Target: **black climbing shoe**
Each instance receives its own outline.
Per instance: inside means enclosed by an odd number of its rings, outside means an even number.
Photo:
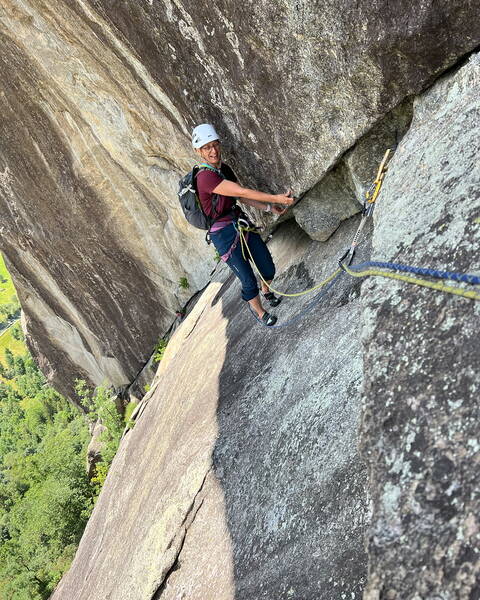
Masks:
[[[265,312],[261,319],[262,322],[268,326],[273,326],[277,321],[277,317],[274,315],[272,315],[267,312]]]
[[[264,298],[269,302],[270,306],[275,307],[279,305],[282,300],[282,298],[280,297],[276,297],[273,292],[269,292],[264,294]]]

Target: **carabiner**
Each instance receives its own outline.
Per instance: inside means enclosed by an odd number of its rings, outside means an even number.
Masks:
[[[239,217],[237,220],[237,224],[240,228],[244,229],[248,229],[250,226],[250,224],[247,219],[243,218],[244,217]]]

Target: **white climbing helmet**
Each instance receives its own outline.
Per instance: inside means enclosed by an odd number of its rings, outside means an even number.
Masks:
[[[212,141],[219,140],[219,137],[212,124],[204,123],[206,124],[201,124],[195,127],[192,133],[192,144],[195,149],[197,149],[208,143]]]

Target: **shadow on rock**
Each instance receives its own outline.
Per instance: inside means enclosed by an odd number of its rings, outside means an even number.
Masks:
[[[319,600],[345,597],[360,599],[366,576],[366,558],[363,539],[366,515],[366,472],[357,452],[357,434],[360,408],[361,360],[359,326],[359,282],[344,275],[313,311],[289,327],[274,329],[262,327],[239,299],[239,282],[228,283],[222,296],[223,315],[228,319],[226,359],[219,380],[218,424],[219,432],[213,459],[215,474],[223,489],[227,523],[231,539],[236,600],[285,599]],[[353,217],[327,243],[309,242],[292,223],[283,227],[272,241],[272,251],[282,274],[275,282],[278,289],[293,292],[319,281],[336,268],[336,260],[351,239],[359,220]],[[276,310],[280,325],[303,309],[312,298],[308,296],[300,299],[285,298]],[[299,262],[287,264],[296,253],[290,251],[300,238],[305,248]]]

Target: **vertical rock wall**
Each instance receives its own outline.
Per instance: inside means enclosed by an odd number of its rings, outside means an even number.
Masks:
[[[4,21],[15,27],[16,38],[1,36],[0,68],[4,84],[1,97],[2,137],[0,160],[1,247],[14,280],[26,317],[29,346],[56,388],[73,398],[73,378],[80,376],[97,385],[105,382],[120,387],[127,385],[148,359],[157,340],[191,292],[180,289],[179,278],[186,277],[194,290],[203,285],[213,264],[213,252],[202,245],[203,233],[191,231],[178,208],[175,194],[179,171],[161,155],[172,156],[186,170],[189,164],[183,133],[164,117],[155,98],[145,90],[141,90],[126,65],[96,39],[93,31],[66,8],[59,20],[60,6],[13,7],[13,3],[2,8]]]
[[[473,600],[480,597],[479,523],[480,503],[478,483],[479,449],[478,438],[480,375],[480,352],[478,343],[480,303],[412,285],[375,278],[363,285],[365,329],[364,386],[366,409],[361,437],[364,455],[369,466],[373,505],[373,518],[368,540],[369,582],[365,600],[441,599],[446,600]],[[479,273],[480,205],[479,127],[480,123],[480,55],[476,54],[460,71],[443,79],[415,103],[413,123],[391,163],[375,215],[372,258],[452,271]]]

